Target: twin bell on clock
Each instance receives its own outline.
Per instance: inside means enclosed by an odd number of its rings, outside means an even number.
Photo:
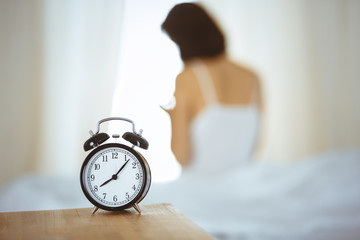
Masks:
[[[149,190],[151,182],[151,174],[149,166],[145,158],[134,148],[137,147],[147,149],[149,145],[146,139],[141,136],[142,130],[136,132],[134,123],[131,119],[116,117],[112,117],[99,120],[96,133],[90,132],[91,137],[84,143],[84,151],[92,150],[85,159],[82,165],[80,175],[80,180],[82,189],[87,199],[94,205],[93,214],[100,208],[105,210],[116,211],[134,207],[137,212],[142,213],[138,204],[145,197]],[[115,142],[121,135],[113,134],[114,142],[110,143],[104,143],[111,138],[107,133],[100,133],[100,124],[111,120],[121,120],[132,124],[132,132],[126,132],[121,136],[130,146]]]

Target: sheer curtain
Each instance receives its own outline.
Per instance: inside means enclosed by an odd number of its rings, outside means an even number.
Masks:
[[[111,0],[107,1],[85,0],[72,1],[40,0],[31,1],[19,0],[0,0],[0,47],[1,89],[1,126],[2,138],[0,142],[1,163],[0,174],[0,186],[25,173],[33,173],[71,175],[78,175],[79,168],[85,156],[82,150],[82,144],[89,136],[88,131],[94,128],[98,120],[111,115],[111,105],[117,74],[121,28],[123,12],[123,1]]]
[[[62,174],[78,174],[79,167],[83,160],[85,155],[82,151],[82,143],[90,137],[89,130],[94,128],[99,120],[110,115],[113,91],[116,82],[123,11],[123,1],[57,1],[53,1],[45,1],[44,8],[45,17],[44,72],[44,83],[43,87],[44,93],[42,128],[39,169],[43,172],[56,172]]]
[[[297,158],[328,150],[360,147],[360,96],[359,92],[360,88],[360,30],[359,26],[360,18],[360,2],[355,0],[342,0],[322,1],[298,0],[294,1],[278,0],[269,1],[259,0],[252,1],[242,0],[228,0],[219,2],[214,0],[202,0],[201,2],[218,20],[224,29],[227,36],[230,56],[236,61],[245,63],[257,71],[263,82],[264,98],[267,109],[265,117],[264,146],[262,150],[262,157],[266,159],[274,159],[278,161],[292,161]]]

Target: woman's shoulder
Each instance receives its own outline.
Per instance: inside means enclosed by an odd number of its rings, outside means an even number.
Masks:
[[[237,74],[250,78],[248,79],[258,80],[258,76],[255,71],[251,68],[245,65],[246,64],[242,64],[229,60],[228,60],[226,64],[226,68],[228,68],[228,70],[234,72],[232,73]]]
[[[186,67],[177,75],[176,80],[176,91],[190,91],[194,85],[194,80],[196,76],[195,75],[193,71],[188,67]]]

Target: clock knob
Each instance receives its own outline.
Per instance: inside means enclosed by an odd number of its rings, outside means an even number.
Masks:
[[[139,135],[132,132],[127,132],[122,135],[122,138],[136,146],[137,146],[144,149],[148,149],[149,145],[148,141],[146,139]]]

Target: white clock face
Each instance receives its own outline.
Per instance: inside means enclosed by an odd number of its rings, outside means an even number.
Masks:
[[[119,147],[109,146],[98,151],[93,155],[92,155],[82,171],[82,183],[89,197],[98,203],[103,206],[112,208],[116,207],[120,207],[128,204],[134,200],[140,194],[144,184],[144,172],[141,164],[137,157],[133,153],[126,149]]]

